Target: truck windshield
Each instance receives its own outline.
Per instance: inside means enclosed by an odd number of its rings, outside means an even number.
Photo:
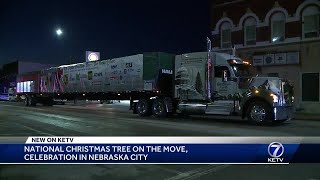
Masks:
[[[231,65],[232,69],[233,70],[236,77],[250,77],[255,76],[254,69],[251,65],[241,64],[234,64],[236,65]]]

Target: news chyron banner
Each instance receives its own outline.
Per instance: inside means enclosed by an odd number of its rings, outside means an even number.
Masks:
[[[96,137],[53,137],[0,137],[0,163],[3,164],[278,164],[301,163],[320,163],[320,137],[163,137]]]

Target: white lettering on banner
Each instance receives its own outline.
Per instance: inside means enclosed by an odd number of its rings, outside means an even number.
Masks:
[[[175,152],[188,153],[188,149],[187,151],[185,146],[163,146],[163,152]]]
[[[113,147],[113,151],[116,152],[131,152],[130,146],[111,146]]]
[[[110,146],[67,146],[66,148],[66,152],[75,152],[79,153],[84,152],[101,152],[105,153],[106,152],[110,152],[111,150]]]
[[[32,153],[39,152],[37,153],[50,152],[54,152],[52,153],[61,152],[69,152],[67,153],[75,152],[79,153],[80,152],[93,152],[93,153],[97,152],[101,153],[100,152],[104,153],[106,152],[110,152],[111,150],[110,146],[67,146],[64,148],[61,146],[24,146],[24,152]]]
[[[86,160],[91,161],[145,161],[149,158],[149,153],[155,153],[159,152],[170,153],[188,153],[187,147],[178,145],[167,145],[163,146],[157,145],[147,145],[149,146],[141,145],[131,145],[133,146],[125,145],[114,145],[110,146],[98,145],[69,145],[65,146],[59,145],[25,145],[24,148],[24,160],[27,161],[82,161]]]
[[[133,152],[144,152],[145,151],[144,146],[133,146],[132,149]]]
[[[97,161],[97,160],[102,161],[107,161],[105,160],[109,161],[112,160],[117,161],[121,161],[130,160],[128,155],[126,154],[89,154],[88,157],[89,157],[88,160],[92,160]]]
[[[161,150],[161,146],[146,146],[148,152],[163,152]]]
[[[127,154],[89,154],[88,156],[88,160],[99,161],[125,161],[129,160],[134,161],[146,161],[148,157],[148,154],[131,154],[130,156]],[[81,159],[87,159],[87,157],[86,156],[82,156]]]
[[[53,161],[58,160],[63,161],[68,160],[66,161],[78,160],[78,158],[77,154],[25,154],[24,156],[24,160],[29,161]]]
[[[130,156],[130,160],[135,161],[146,161],[148,156],[147,154],[133,154]]]
[[[173,74],[172,70],[162,69],[162,73],[165,74]]]
[[[24,146],[24,152],[32,153],[43,152],[64,152],[64,150],[62,146]]]

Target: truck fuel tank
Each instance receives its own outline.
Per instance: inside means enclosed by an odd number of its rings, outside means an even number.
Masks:
[[[207,106],[207,103],[191,102],[182,102],[178,104],[178,108],[181,113],[188,114],[205,114]]]

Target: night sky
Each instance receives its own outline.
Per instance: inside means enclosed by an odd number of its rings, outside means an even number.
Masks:
[[[15,60],[55,64],[68,64],[72,58],[74,62],[81,62],[85,61],[85,50],[101,51],[101,59],[105,59],[118,57],[153,51],[160,51],[173,53],[177,54],[182,53],[206,50],[206,37],[210,34],[209,19],[209,4],[208,0],[190,1],[171,0],[145,1],[123,0],[90,0],[86,1],[64,0],[65,1],[57,0],[3,0],[0,6],[0,64],[11,62]],[[59,38],[55,33],[55,31],[59,26],[65,33]]]

